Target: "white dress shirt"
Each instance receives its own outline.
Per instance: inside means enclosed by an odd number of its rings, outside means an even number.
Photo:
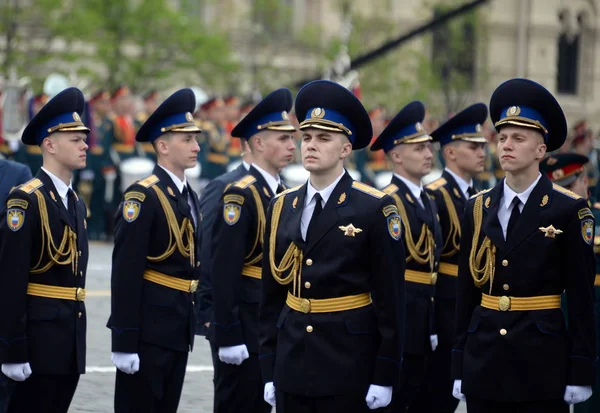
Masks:
[[[425,208],[421,198],[421,194],[423,190],[423,186],[421,185],[419,186],[410,181],[404,177],[398,174],[394,173],[395,176],[399,179],[406,184],[410,191],[413,195],[416,200],[422,208]]]
[[[277,194],[277,189],[280,182],[280,181],[279,177],[276,178],[255,164],[252,164],[253,167],[260,172],[260,173],[263,177],[267,183],[272,192],[272,194]]]
[[[179,191],[179,193],[183,193],[184,186],[187,186],[187,180],[184,174],[183,182],[178,177],[166,168],[161,165],[159,165],[170,177],[175,185]],[[188,196],[187,201],[190,208],[194,224],[194,226],[197,226],[197,212],[195,209],[191,196],[193,196],[191,192],[188,192]]]
[[[306,236],[311,218],[316,205],[316,201],[314,197],[317,192],[322,196],[321,206],[324,208],[334,189],[345,174],[345,169],[340,176],[331,184],[322,190],[319,191],[313,187],[309,179],[307,186],[307,191],[304,203],[304,207],[301,218],[301,231],[302,237],[306,242]]]
[[[468,182],[446,167],[445,170],[446,171],[454,178],[458,185],[461,192],[465,198],[469,200],[470,196],[468,192],[469,187],[473,187],[473,181]]]
[[[60,179],[45,168],[41,166],[41,168],[50,178],[54,185],[63,204],[68,211],[68,190],[73,188],[72,187],[71,181],[68,186]]]
[[[531,193],[541,178],[541,173],[538,173],[537,179],[524,191],[520,193],[517,193],[508,186],[505,178],[503,182],[503,195],[500,201],[498,212],[497,216],[500,222],[505,240],[506,238],[508,224],[512,211],[512,203],[515,197],[518,197],[520,201],[519,209],[521,213]]]

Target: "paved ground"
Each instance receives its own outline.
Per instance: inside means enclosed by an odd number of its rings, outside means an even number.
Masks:
[[[107,244],[93,243],[90,247],[90,260],[88,268],[86,305],[88,313],[88,342],[87,361],[88,371],[81,379],[71,407],[70,412],[85,412],[108,413],[113,412],[114,381],[115,370],[110,361],[110,331],[105,327],[110,311],[110,299],[109,295],[110,281],[110,265],[112,246]],[[194,350],[189,359],[188,369],[179,410],[179,413],[205,413],[212,412],[212,366],[209,346],[202,336],[197,338]],[[467,411],[462,405],[458,412],[463,413]]]

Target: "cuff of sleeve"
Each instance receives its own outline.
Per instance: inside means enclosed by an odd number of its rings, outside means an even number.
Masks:
[[[139,329],[126,329],[122,330],[112,327],[112,352],[138,353],[139,339]]]
[[[263,354],[259,355],[259,360],[261,371],[263,383],[274,382],[274,370],[275,356],[272,352],[268,354]]]
[[[591,359],[583,357],[571,356],[568,360],[568,372],[567,383],[570,385],[585,386],[594,385],[596,381],[596,362]]]
[[[28,341],[26,337],[14,339],[7,347],[5,347],[2,353],[1,359],[2,363],[28,363]]]
[[[239,345],[244,344],[244,341],[241,327],[241,323],[239,321],[234,323],[227,326],[217,322],[214,322],[210,325],[214,326],[215,338],[215,343],[217,347],[227,347]]]
[[[451,373],[452,379],[457,380],[461,380],[462,378],[463,355],[463,351],[454,349],[452,351],[452,356]]]
[[[376,385],[383,386],[395,386],[399,380],[401,363],[395,360],[388,358],[378,356],[376,359],[374,372],[373,379],[371,383]]]

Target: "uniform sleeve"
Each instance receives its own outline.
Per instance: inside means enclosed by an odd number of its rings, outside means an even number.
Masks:
[[[369,243],[370,249],[367,257],[371,264],[371,289],[374,298],[373,302],[377,319],[380,342],[376,356],[376,360],[372,384],[384,386],[391,386],[396,383],[402,360],[405,322],[405,270],[406,260],[404,247],[400,231],[401,225],[396,205],[391,197],[387,196],[382,199],[379,210],[375,214],[369,236]],[[396,224],[398,229],[395,233]]]
[[[201,198],[199,208],[203,219],[201,223],[201,232],[203,240],[200,247],[200,278],[196,301],[198,320],[198,325],[196,333],[203,332],[205,323],[211,321],[213,306],[212,281],[212,248],[213,230],[216,219],[221,217],[219,207],[219,201],[225,187],[225,183],[218,180],[213,180],[205,188]]]
[[[467,338],[470,321],[474,310],[481,303],[481,290],[475,286],[470,270],[469,259],[473,238],[473,212],[474,202],[469,200],[462,223],[461,232],[461,238],[458,275],[457,281],[455,327],[454,342],[452,353],[452,379],[462,379],[463,354],[465,345]]]
[[[256,224],[253,216],[256,206],[251,198],[243,196],[244,192],[233,187],[223,194],[219,203],[213,231],[213,247],[212,279],[214,314],[214,319],[211,323],[215,333],[215,342],[218,348],[244,344],[241,323],[239,317],[239,303],[236,292],[241,288],[242,271],[247,251],[247,242],[249,233]]]
[[[262,378],[265,383],[273,381],[278,328],[277,327],[277,322],[286,301],[288,286],[282,285],[275,280],[271,270],[269,257],[272,249],[271,242],[271,227],[273,202],[277,202],[277,197],[271,204],[268,210],[264,240],[262,269],[261,294],[259,313],[259,359],[261,368]]]
[[[138,351],[143,275],[146,268],[149,245],[153,237],[152,228],[155,212],[162,209],[155,197],[145,188],[136,186],[134,191],[146,194],[144,201],[133,198],[129,201],[134,202],[131,209],[124,210],[124,202],[121,203],[117,212],[116,219],[111,279],[111,316],[107,325],[112,331],[112,351],[134,353]],[[137,216],[135,209],[138,205]],[[128,192],[134,189],[130,188]]]
[[[595,219],[590,211],[586,216],[582,211],[589,211],[585,201],[581,200],[572,214],[566,234],[566,249],[563,262],[566,285],[566,293],[568,309],[568,371],[567,384],[574,385],[593,385],[595,381],[596,347],[596,339],[594,311],[594,300],[595,258],[593,250]]]
[[[32,258],[33,241],[35,236],[40,236],[39,213],[37,203],[33,203],[28,195],[16,189],[9,197],[2,209],[0,227],[0,363],[24,363],[28,361],[26,329],[27,311],[27,287]]]

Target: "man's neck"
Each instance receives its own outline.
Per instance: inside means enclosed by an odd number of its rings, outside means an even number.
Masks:
[[[527,189],[535,182],[538,177],[539,173],[539,165],[540,164],[536,163],[529,168],[516,172],[506,171],[506,183],[511,189],[517,193],[522,193]]]
[[[311,184],[317,191],[321,191],[329,186],[342,174],[344,169],[342,163],[340,165],[326,171],[319,171],[318,173],[312,172],[310,173],[310,177],[309,179]]]
[[[466,171],[459,168],[454,164],[448,163],[447,161],[446,166],[446,168],[456,175],[461,178],[466,182],[468,183],[472,182],[473,178],[473,175]]]
[[[183,168],[175,168],[172,164],[168,162],[163,159],[158,159],[157,164],[158,162],[158,165],[166,169],[172,173],[176,176],[183,182],[185,177],[185,169]]]
[[[394,168],[394,173],[399,175],[401,176],[410,182],[418,186],[422,186],[422,180],[423,176],[415,175],[408,174],[404,169],[400,168]]]
[[[258,166],[259,168],[267,173],[277,180],[279,179],[279,174],[280,170],[276,168],[274,168],[266,162],[265,161],[265,160],[258,157],[254,157],[253,162],[250,164],[253,166]]]
[[[68,186],[71,184],[72,174],[73,176],[73,171],[58,164],[54,162],[50,161],[43,162],[43,167],[47,170],[54,175]]]

